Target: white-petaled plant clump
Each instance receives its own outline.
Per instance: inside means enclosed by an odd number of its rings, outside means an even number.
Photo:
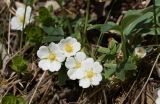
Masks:
[[[92,59],[94,58],[87,58],[86,54],[83,52],[79,52],[81,49],[81,45],[76,39],[71,37],[67,37],[66,39],[62,39],[58,44],[53,43],[53,42],[48,45],[50,46],[41,46],[37,52],[37,55],[40,59],[38,66],[43,70],[48,70],[52,72],[60,70],[62,63],[65,60],[65,66],[68,70],[67,73],[68,77],[72,80],[74,80],[78,79],[79,81],[79,86],[84,87],[82,88],[87,88],[91,86],[94,86],[99,85],[101,80],[102,80],[102,76],[101,73],[103,69],[102,65],[98,62],[96,62]],[[65,59],[66,58],[66,61]]]
[[[32,8],[29,6],[28,5],[25,9],[25,6],[20,6],[22,7],[18,7],[16,11],[16,14],[13,18],[12,16],[11,23],[11,29],[14,30],[21,30],[22,31],[24,25],[24,29],[26,25],[33,21],[33,15],[31,14]]]

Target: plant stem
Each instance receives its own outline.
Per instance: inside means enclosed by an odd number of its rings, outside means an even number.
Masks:
[[[87,40],[87,34],[86,33],[87,33],[88,19],[89,18],[89,7],[90,7],[90,0],[87,0],[86,16],[85,16],[84,31],[83,31],[83,34],[81,35],[81,39],[82,39],[82,44],[84,44],[85,45],[87,43],[89,44],[88,40]],[[85,36],[82,36],[82,35],[85,35]],[[85,37],[83,38],[83,37]],[[85,43],[85,44],[84,43]]]
[[[90,0],[87,0],[87,5],[86,12],[85,21],[84,28],[84,32],[82,32],[86,35],[87,28],[89,15],[89,12]]]
[[[124,57],[123,62],[125,62],[126,61],[128,57],[127,53],[127,49],[126,46],[127,48],[127,43],[125,35],[124,36],[123,32],[121,32],[122,38],[122,50]]]

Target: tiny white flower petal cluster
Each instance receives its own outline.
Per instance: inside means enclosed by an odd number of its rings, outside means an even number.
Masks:
[[[142,47],[136,47],[134,51],[135,56],[139,57],[137,58],[142,58],[146,56],[146,50]]]
[[[63,39],[57,44],[53,43],[53,42],[48,45],[50,46],[41,46],[37,52],[37,55],[40,59],[38,66],[44,70],[48,70],[52,72],[60,70],[62,62],[66,59],[65,63],[65,67],[68,69],[67,73],[68,77],[72,80],[74,80],[78,79],[79,81],[79,86],[84,87],[82,88],[87,88],[90,86],[95,85],[93,86],[99,85],[100,81],[102,80],[102,76],[101,73],[103,69],[102,65],[98,62],[96,62],[92,59],[94,58],[87,58],[86,54],[83,52],[79,52],[81,48],[81,44],[74,38],[70,37],[65,38],[67,39]]]
[[[160,104],[160,88],[157,92],[158,97],[155,102],[156,104]]]
[[[20,6],[22,7],[18,7],[16,11],[16,16],[12,17],[11,22],[11,29],[16,30],[21,30],[22,32],[23,27],[23,25],[24,23],[24,27],[28,24],[33,21],[33,15],[31,14],[32,8],[29,6],[26,7],[26,13],[25,10],[25,6]]]

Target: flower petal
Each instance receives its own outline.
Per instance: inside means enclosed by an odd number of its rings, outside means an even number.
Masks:
[[[66,39],[62,39],[59,43],[60,44],[58,44],[61,50],[62,50],[66,57],[70,57],[74,55],[80,50],[81,46],[82,45],[78,42],[77,41],[76,39],[71,37],[67,37]],[[70,52],[68,52],[65,50],[66,44],[70,44],[72,47],[72,51]]]
[[[71,52],[73,53],[64,52],[64,55],[69,58],[70,57],[74,55],[76,53]]]
[[[91,81],[92,85],[99,85],[100,81],[102,80],[102,78],[101,74],[96,74],[92,79]]]
[[[47,59],[42,59],[44,60],[40,60],[38,64],[39,67],[43,69],[41,70],[48,70],[50,67],[50,61]]]
[[[67,72],[68,77],[73,80],[77,79],[74,73],[75,73],[76,70],[73,69],[69,69]]]
[[[59,71],[61,67],[61,63],[56,61],[54,61],[50,63],[50,66],[49,71],[54,72],[55,71]]]
[[[80,79],[84,77],[84,75],[85,75],[83,70],[79,69],[78,70],[74,69],[69,69],[67,73],[67,75],[68,75],[70,79],[75,80],[76,79]]]
[[[77,79],[82,79],[85,75],[85,73],[83,69],[81,68],[82,69],[78,69],[75,73],[76,78],[77,76]]]
[[[73,49],[74,53],[77,53],[81,48],[81,44],[78,42],[77,42],[73,44],[74,50]]]
[[[66,40],[66,42],[70,42],[72,44],[76,43],[78,41],[76,39],[71,37],[67,37]]]
[[[53,42],[51,42],[48,47],[49,47],[50,51],[55,53],[55,51],[59,51],[59,49],[58,45]]]
[[[99,62],[95,62],[93,65],[93,70],[97,73],[101,73],[103,69],[102,66]]]
[[[88,88],[91,84],[90,80],[86,78],[82,78],[84,79],[80,79],[79,82],[79,86],[83,87],[84,88]]]
[[[37,56],[41,59],[46,58],[48,58],[49,54],[49,50],[48,47],[45,46],[41,46],[37,52]]]
[[[92,69],[94,62],[93,58],[87,58],[84,62],[84,66],[86,70],[91,69]]]
[[[16,16],[23,16],[25,12],[25,7],[20,7],[18,8],[17,8],[16,12]]]
[[[158,97],[155,101],[156,104],[160,104],[160,97]]]
[[[65,57],[62,53],[58,52],[60,53],[56,53],[57,59],[59,62],[63,62],[65,59]]]
[[[70,57],[66,59],[65,66],[69,69],[71,69],[75,67],[75,63],[76,63],[75,59],[72,57]]]
[[[27,18],[29,18],[31,15],[31,10],[32,10],[30,6],[27,6],[26,10],[26,14],[25,13],[25,7],[21,7],[17,8],[16,12],[16,16],[22,16],[26,15],[26,17]]]
[[[27,6],[26,12],[26,16],[29,17],[31,16],[32,8],[29,6]]]
[[[12,16],[11,23],[11,29],[16,30],[22,30],[22,24],[21,24],[16,16],[14,16],[13,18]]]
[[[86,59],[86,54],[83,52],[78,52],[77,54],[76,52],[75,59],[79,62],[80,62]]]

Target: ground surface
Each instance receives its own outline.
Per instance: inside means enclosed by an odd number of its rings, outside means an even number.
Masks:
[[[160,66],[158,61],[152,73],[151,72],[152,67],[156,59],[158,53],[160,49],[156,47],[156,48],[139,63],[138,68],[138,72],[136,76],[130,78],[124,82],[119,81],[115,82],[110,85],[106,84],[106,82],[102,82],[99,86],[95,87],[91,87],[87,89],[83,89],[78,86],[78,81],[73,81],[67,80],[64,85],[59,85],[58,78],[58,73],[51,73],[49,72],[45,73],[45,77],[42,81],[33,99],[34,104],[96,104],[132,104],[137,99],[138,99],[136,104],[154,104],[157,96],[156,92],[160,84],[160,78],[158,75],[157,70],[160,70]],[[17,34],[20,34],[19,31],[13,31],[9,29],[9,21],[12,15],[10,11],[5,2],[2,0],[0,2],[0,56],[4,58],[4,59],[0,59],[0,66],[1,70],[0,77],[0,102],[6,94],[10,94],[23,97],[27,101],[29,101],[34,92],[40,78],[43,73],[43,71],[38,68],[37,64],[37,60],[36,51],[40,45],[34,46],[27,46],[19,50],[19,39]],[[89,14],[91,18],[89,22],[92,24],[103,24],[105,21],[110,10],[109,19],[110,20],[118,23],[123,15],[124,11],[131,9],[138,9],[145,8],[153,4],[153,2],[149,0],[144,1],[142,0],[116,0],[100,2],[100,0],[91,0]],[[84,18],[86,12],[87,2],[84,0],[64,0],[65,2],[64,8],[71,13],[68,16],[72,19],[76,17]],[[27,73],[17,73],[11,69],[12,56],[17,54],[21,54],[28,59],[27,68]],[[100,35],[100,31],[96,30],[88,30],[86,36],[93,49],[97,42],[98,38]],[[106,33],[101,42],[101,46],[108,47],[108,42],[111,37],[121,43],[121,37],[114,33]],[[152,36],[144,37],[144,41],[142,41],[142,44],[147,45],[153,45],[155,41]],[[35,8],[39,8],[39,5],[43,5],[45,2],[45,0],[37,0]],[[58,10],[53,13],[59,16],[64,11]],[[11,7],[15,8],[15,2],[16,1],[12,0]],[[151,77],[147,80],[150,73]],[[8,39],[8,34],[10,34],[10,38]],[[137,95],[141,92],[140,96]],[[11,43],[9,45],[8,41]],[[9,49],[9,54],[7,53]],[[65,33],[69,33],[68,31]]]

